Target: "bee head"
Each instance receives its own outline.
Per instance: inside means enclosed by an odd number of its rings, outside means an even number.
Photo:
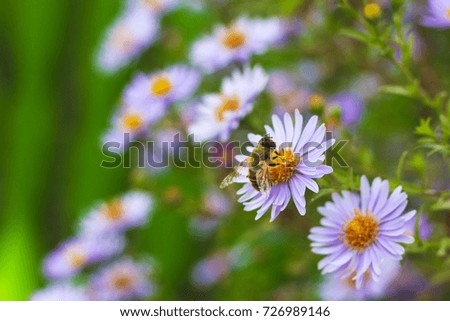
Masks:
[[[276,148],[276,144],[275,143],[272,139],[269,134],[267,134],[262,138],[262,142],[261,143],[263,147],[268,148]]]

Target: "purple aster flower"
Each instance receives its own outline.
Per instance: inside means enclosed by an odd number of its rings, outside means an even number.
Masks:
[[[370,277],[376,282],[380,279],[382,272],[381,266],[384,260],[391,259],[400,261],[405,250],[399,243],[412,243],[415,239],[407,234],[407,222],[416,214],[416,210],[404,213],[407,203],[407,195],[398,186],[389,196],[389,182],[376,177],[371,187],[366,177],[362,175],[361,182],[361,190],[360,194],[343,191],[341,196],[335,192],[332,196],[333,202],[327,202],[324,207],[319,207],[318,212],[324,216],[321,221],[322,227],[312,227],[309,239],[314,242],[311,244],[313,253],[327,255],[319,263],[318,267],[323,274],[333,272],[344,273],[343,278],[355,274],[352,279],[356,281],[356,286],[359,290],[363,284],[366,273],[370,273]]]
[[[101,269],[91,278],[89,288],[93,299],[105,301],[113,301],[137,299],[149,297],[150,295],[154,294],[155,288],[154,284],[150,280],[150,275],[153,269],[151,262],[136,262],[129,258],[125,257]]]
[[[279,166],[270,167],[270,178],[272,186],[268,194],[262,193],[254,188],[247,178],[243,180],[245,184],[237,193],[240,197],[238,201],[244,204],[244,211],[251,211],[258,209],[256,219],[258,219],[271,208],[271,223],[285,209],[292,198],[300,214],[305,215],[306,209],[305,192],[307,188],[315,193],[319,192],[319,186],[314,180],[332,172],[332,167],[323,164],[325,151],[334,144],[334,139],[326,140],[326,129],[324,124],[317,127],[318,117],[314,116],[303,127],[303,118],[296,109],[294,122],[287,112],[282,120],[276,115],[272,116],[273,128],[265,126],[266,133],[271,136],[276,144],[279,155],[277,161]],[[249,134],[248,139],[255,144],[263,137],[259,135]],[[242,161],[249,156],[240,155],[236,157],[237,161]],[[249,151],[254,149],[250,146]]]
[[[203,212],[198,215],[199,216],[193,218],[190,223],[190,227],[193,233],[198,236],[207,236],[216,229],[220,222],[222,218],[226,216],[230,213],[231,207],[230,201],[227,196],[223,193],[219,191],[214,189],[209,189],[203,197]]]
[[[428,11],[422,14],[422,24],[429,27],[436,28],[450,28],[450,0],[428,0]]]
[[[34,292],[30,299],[32,301],[87,301],[89,300],[86,289],[83,287],[75,285],[69,282],[61,282],[49,286],[43,289]]]
[[[349,276],[346,274],[344,278],[338,274],[327,275],[320,287],[320,295],[322,300],[336,301],[341,300],[363,300],[379,298],[386,295],[386,293],[390,285],[400,273],[400,265],[397,261],[387,259],[380,266],[382,276],[378,282],[375,282],[370,276],[368,271],[365,275],[361,288],[357,290],[354,278],[355,272]]]
[[[431,236],[434,230],[433,226],[429,221],[427,217],[427,215],[423,214],[420,216],[419,227],[418,225],[419,231],[419,235],[420,239],[424,240],[428,240]],[[407,223],[407,231],[409,235],[414,236],[416,231],[416,224],[417,220],[416,217],[412,217]]]
[[[151,105],[153,101],[160,101],[166,103],[175,103],[189,98],[197,88],[200,80],[200,75],[196,70],[184,65],[174,65],[164,70],[158,71],[148,75],[141,73],[137,74],[125,90],[124,99],[127,104],[139,105],[147,108]]]
[[[242,72],[235,70],[229,78],[225,78],[222,82],[221,88],[221,92],[216,94],[208,94],[204,96],[202,101],[197,107],[197,114],[195,119],[189,127],[188,132],[193,135],[196,141],[205,141],[209,139],[219,138],[219,140],[224,141],[228,139],[232,131],[237,128],[241,119],[253,110],[253,103],[256,98],[264,89],[268,81],[268,77],[264,70],[258,65],[252,68],[246,66]]]
[[[331,97],[328,102],[328,106],[333,107],[338,107],[341,111],[341,120],[344,125],[351,125],[358,122],[361,118],[362,113],[364,105],[363,99],[357,94],[353,92],[349,91],[345,91]]]
[[[148,222],[149,214],[153,205],[153,201],[151,197],[148,193],[139,191],[130,191],[122,196],[107,202],[98,205],[87,214],[81,221],[81,234],[87,236],[95,236],[115,232],[122,232],[128,229],[142,225]]]
[[[282,20],[276,18],[262,19],[250,19],[245,17],[241,17],[228,26],[216,26],[212,35],[206,36],[195,42],[191,50],[190,58],[193,64],[198,66],[206,72],[209,73],[225,67],[234,61],[246,63],[253,54],[262,54],[275,45],[281,42],[284,37],[287,30]]]
[[[127,64],[133,59],[140,55],[155,39],[157,35],[159,27],[159,21],[145,10],[141,10],[137,7],[128,7],[125,11],[117,20],[108,31],[105,39],[101,47],[97,57],[97,63],[101,70],[110,73],[115,72]]]
[[[80,237],[71,239],[63,243],[54,251],[49,254],[45,259],[43,264],[43,268],[45,276],[50,279],[58,279],[70,277],[79,273],[82,269],[88,265],[105,260],[121,252],[125,245],[125,241],[122,236],[113,234],[105,234],[105,235],[93,237]]]

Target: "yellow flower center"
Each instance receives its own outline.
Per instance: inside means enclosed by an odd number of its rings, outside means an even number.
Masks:
[[[287,149],[281,149],[278,153],[278,155],[272,155],[273,160],[271,161],[277,165],[269,167],[269,176],[272,184],[277,185],[277,184],[289,181],[291,177],[295,174],[297,166],[301,159],[301,157],[293,152],[289,146]]]
[[[446,12],[446,15],[449,20],[450,20],[450,8],[448,8]]]
[[[112,284],[115,289],[121,290],[125,290],[130,288],[132,284],[132,282],[131,278],[127,275],[122,273],[115,276],[112,281]]]
[[[122,118],[122,120],[123,128],[127,131],[133,132],[138,130],[139,129],[143,126],[143,121],[141,115],[133,113],[128,113],[130,114],[125,114]]]
[[[318,94],[314,94],[309,97],[309,102],[310,108],[312,108],[313,109],[322,107],[324,104],[324,98],[322,95]]]
[[[104,216],[109,220],[113,221],[121,219],[123,216],[124,209],[121,200],[117,199],[113,200],[108,203],[103,204],[102,207],[101,211]]]
[[[236,111],[239,109],[240,105],[240,100],[236,96],[233,96],[229,97],[223,97],[222,99],[222,103],[219,107],[216,112],[216,117],[218,121],[223,121],[224,119],[224,113],[227,112],[231,112]]]
[[[246,40],[246,37],[244,33],[236,28],[232,27],[229,27],[225,32],[225,33],[222,38],[222,43],[226,48],[231,49],[236,49],[240,47],[245,44]]]
[[[364,215],[360,210],[355,209],[355,214],[351,220],[344,225],[344,235],[340,237],[344,242],[350,249],[355,250],[362,252],[366,248],[372,244],[377,238],[379,230],[379,222],[375,216],[368,211]]]
[[[381,8],[377,3],[368,3],[364,8],[364,14],[366,18],[371,19],[377,18],[381,16],[382,9]]]
[[[170,92],[172,88],[172,85],[170,79],[168,79],[168,77],[161,75],[155,77],[152,82],[150,88],[151,93],[156,96],[163,96]]]
[[[68,249],[67,249],[65,253],[65,256],[70,266],[74,268],[79,268],[83,266],[87,261],[86,255],[82,249],[77,247],[72,247]]]

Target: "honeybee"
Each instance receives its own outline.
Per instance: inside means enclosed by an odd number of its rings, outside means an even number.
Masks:
[[[235,167],[231,173],[223,179],[220,185],[220,188],[224,188],[233,183],[240,177],[247,177],[254,188],[259,191],[264,193],[268,193],[272,185],[270,177],[269,167],[277,165],[273,162],[278,156],[278,152],[276,149],[276,144],[269,135],[265,135],[254,148],[249,157],[248,157]]]

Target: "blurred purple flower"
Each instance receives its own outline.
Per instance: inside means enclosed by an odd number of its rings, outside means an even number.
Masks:
[[[122,151],[126,148],[128,144],[135,140],[144,136],[148,133],[150,125],[160,119],[166,113],[166,107],[162,102],[152,101],[146,105],[140,104],[123,105],[116,113],[113,117],[111,126],[101,139],[103,144],[113,143],[117,144],[117,151]]]
[[[204,288],[210,287],[225,277],[230,273],[232,267],[231,263],[231,259],[228,253],[217,253],[197,263],[193,270],[192,275],[192,279],[194,283],[197,287]]]
[[[303,128],[303,118],[296,109],[294,122],[287,112],[282,120],[276,115],[272,115],[273,129],[265,125],[265,130],[274,140],[280,155],[277,159],[279,166],[270,167],[270,179],[273,185],[268,195],[255,189],[246,177],[239,181],[246,184],[236,193],[241,196],[238,201],[244,204],[244,211],[252,211],[258,208],[256,219],[260,219],[272,206],[270,222],[273,222],[280,213],[285,209],[292,198],[300,214],[304,215],[306,211],[305,192],[307,188],[318,194],[320,188],[314,180],[332,172],[332,167],[323,164],[325,151],[334,144],[333,138],[327,141],[325,124],[318,126],[318,116],[313,116]],[[248,134],[248,139],[256,145],[263,136]],[[239,155],[235,158],[241,162],[249,156]],[[249,153],[254,149],[250,146]]]
[[[126,104],[138,106],[142,106],[142,108],[150,108],[154,101],[168,103],[175,103],[190,98],[193,93],[196,89],[200,81],[200,74],[194,69],[184,65],[174,65],[166,69],[155,72],[149,75],[138,73],[125,90],[124,95],[124,100]]]
[[[196,118],[190,126],[188,130],[189,134],[193,135],[196,141],[205,141],[209,139],[217,138],[222,141],[227,140],[233,130],[237,128],[241,119],[253,110],[253,103],[256,98],[264,89],[268,81],[268,76],[260,66],[256,66],[252,68],[247,66],[241,71],[235,70],[229,78],[225,78],[222,82],[221,88],[221,92],[217,94],[208,94],[203,96],[202,102],[198,105]]]
[[[128,0],[128,7],[133,9],[146,11],[153,16],[157,18],[172,10],[178,6],[180,0]]]
[[[226,216],[230,213],[231,207],[230,201],[227,196],[223,193],[215,189],[212,189],[207,191],[203,197],[202,208],[203,206],[203,212],[191,219],[190,226],[193,233],[198,236],[207,236],[214,231],[219,224],[222,218]]]
[[[328,106],[333,107],[337,106],[341,111],[341,121],[344,125],[348,126],[357,123],[361,118],[362,113],[364,105],[364,101],[359,95],[354,92],[350,91],[345,91],[340,93],[329,98],[328,102]]]
[[[450,28],[450,0],[428,0],[428,7],[426,12],[422,12],[422,25],[429,27],[436,28]]]
[[[117,71],[139,55],[154,41],[157,35],[159,27],[159,21],[152,15],[136,6],[132,6],[125,9],[124,13],[119,17],[109,30],[97,56],[97,63],[102,71],[110,73]]]
[[[416,214],[416,210],[404,213],[407,203],[407,195],[401,191],[401,186],[397,187],[389,197],[389,182],[376,177],[371,187],[366,177],[361,176],[361,190],[360,194],[343,191],[341,196],[335,192],[332,196],[333,202],[327,202],[324,207],[319,207],[318,212],[324,216],[321,221],[322,227],[312,227],[309,237],[312,242],[312,252],[327,256],[319,262],[318,268],[324,273],[337,272],[345,278],[355,273],[352,279],[356,281],[356,288],[361,289],[367,272],[374,281],[378,281],[382,273],[381,264],[386,258],[400,261],[405,250],[399,243],[413,243],[415,239],[407,234],[407,222]]]
[[[60,283],[53,284],[43,289],[37,291],[33,293],[30,299],[32,301],[85,301],[89,300],[86,289],[84,287],[78,286],[68,282],[62,282]]]
[[[420,217],[419,226],[419,235],[420,239],[424,240],[428,240],[431,236],[434,230],[433,226],[429,221],[426,214],[422,214]],[[416,225],[417,219],[416,217],[412,217],[406,224],[407,232],[412,236],[414,236],[416,231]]]
[[[81,221],[81,234],[88,237],[100,235],[107,233],[118,232],[122,232],[131,228],[145,224],[149,218],[149,213],[152,209],[153,201],[151,197],[148,193],[139,191],[130,191],[120,197],[98,205],[87,214]]]
[[[46,257],[43,264],[44,275],[49,279],[58,279],[67,278],[77,274],[88,265],[102,261],[121,253],[125,245],[125,241],[123,236],[114,234],[105,234],[105,235],[93,237],[81,237],[73,238],[63,243]]]
[[[327,275],[320,287],[320,295],[322,300],[336,301],[339,300],[363,300],[380,298],[380,297],[385,296],[388,289],[393,280],[399,275],[400,269],[400,265],[397,261],[388,259],[380,264],[381,274],[380,280],[376,282],[369,276],[370,272],[366,272],[361,288],[357,289],[353,278],[355,274],[354,272],[349,276],[345,275],[344,279],[340,274]]]
[[[111,301],[127,300],[145,298],[153,294],[155,290],[155,286],[150,280],[150,274],[152,271],[152,265],[148,262],[136,262],[129,258],[125,257],[103,268],[91,277],[89,286],[90,294],[94,300]]]

